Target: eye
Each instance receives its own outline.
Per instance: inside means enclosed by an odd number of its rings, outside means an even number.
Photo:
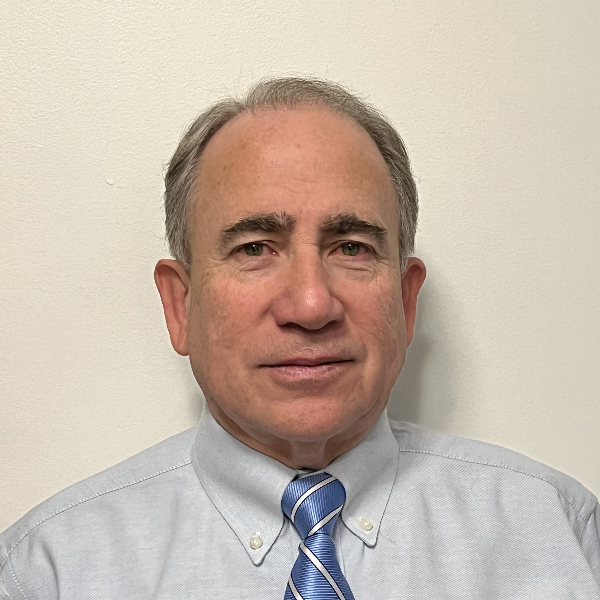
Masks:
[[[247,243],[242,246],[241,249],[248,256],[254,257],[262,255],[264,250],[264,244],[258,243]]]
[[[346,242],[342,244],[341,243],[340,248],[343,254],[347,256],[354,256],[358,255],[361,249],[362,244],[354,242]]]

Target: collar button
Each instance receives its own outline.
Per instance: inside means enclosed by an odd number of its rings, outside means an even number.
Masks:
[[[251,537],[251,538],[249,542],[250,547],[254,550],[257,550],[261,548],[263,544],[263,542],[261,538],[258,533]]]
[[[364,517],[360,517],[359,521],[359,525],[362,530],[366,532],[372,531],[373,527],[373,523],[368,519]]]

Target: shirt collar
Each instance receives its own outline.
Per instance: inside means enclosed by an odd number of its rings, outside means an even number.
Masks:
[[[232,436],[218,424],[205,403],[192,451],[192,462],[199,480],[210,499],[237,536],[254,564],[260,564],[280,533],[285,518],[281,508],[281,500],[284,490],[298,472],[269,457],[250,448]],[[344,524],[367,545],[374,546],[380,524],[396,474],[398,459],[398,446],[384,411],[369,434],[355,447],[332,462],[324,470],[339,479],[345,487],[347,500],[341,515]],[[262,543],[259,549],[252,549],[249,540],[258,534]]]
[[[339,479],[346,489],[346,500],[341,517],[347,528],[369,546],[375,546],[381,521],[396,477],[399,458],[398,444],[390,426],[385,409],[367,436],[356,446],[336,459],[323,470]]]

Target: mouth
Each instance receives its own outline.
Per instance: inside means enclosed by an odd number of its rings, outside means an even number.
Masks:
[[[280,361],[274,364],[264,366],[272,377],[280,382],[289,384],[312,381],[312,382],[327,381],[340,375],[350,367],[354,362],[354,360],[335,356],[324,356],[311,358],[303,357],[296,357]]]
[[[347,359],[339,356],[324,356],[320,357],[296,357],[283,360],[271,365],[265,365],[271,367],[299,366],[306,367],[317,367],[322,365],[342,363],[347,362],[351,362],[351,359]]]

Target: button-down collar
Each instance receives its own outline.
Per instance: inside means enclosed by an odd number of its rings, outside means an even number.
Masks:
[[[396,476],[399,458],[398,444],[390,426],[385,409],[368,435],[356,446],[333,461],[325,470],[340,480],[346,489],[346,501],[341,516],[345,525],[368,546],[375,546],[379,528]]]
[[[269,457],[250,448],[232,436],[217,423],[205,404],[192,451],[192,462],[200,482],[210,499],[237,536],[254,564],[260,564],[277,538],[284,523],[281,501],[284,490],[299,472]],[[324,469],[339,479],[345,487],[347,500],[341,515],[344,524],[367,545],[374,546],[380,524],[396,474],[398,459],[398,446],[384,411],[369,434],[355,447],[339,457]],[[367,531],[364,522],[370,522],[373,526]],[[257,535],[262,543],[257,544]]]

